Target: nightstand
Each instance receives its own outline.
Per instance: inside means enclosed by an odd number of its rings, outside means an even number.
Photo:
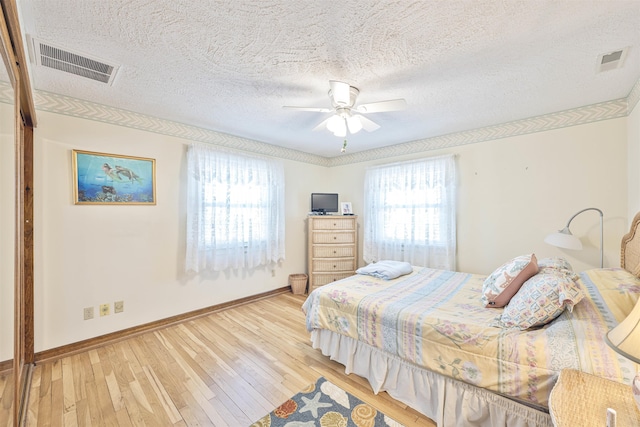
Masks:
[[[572,426],[587,427],[591,426],[600,427],[606,427],[606,414],[607,408],[613,408],[617,413],[617,427],[635,427],[640,426],[640,412],[633,398],[630,384],[626,385],[572,369],[566,369],[561,371],[556,384],[552,390],[549,399],[550,414],[555,427],[567,427]]]

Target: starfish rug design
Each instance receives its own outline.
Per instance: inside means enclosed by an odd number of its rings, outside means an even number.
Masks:
[[[251,427],[327,427],[331,426],[352,427],[368,426],[377,427],[403,427],[402,425],[374,408],[321,377],[316,382],[292,397],[273,411],[251,425]]]

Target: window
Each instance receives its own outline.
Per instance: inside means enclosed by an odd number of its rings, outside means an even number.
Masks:
[[[414,265],[445,269],[455,269],[455,259],[456,237],[455,233],[456,199],[456,173],[454,156],[441,156],[422,160],[381,166],[368,169],[365,178],[364,259],[368,262],[390,259],[410,262]]]
[[[249,268],[277,263],[284,258],[284,174],[281,162],[224,152],[202,144],[194,144],[188,148],[187,243],[186,270],[197,272],[203,270],[221,271],[230,268]]]

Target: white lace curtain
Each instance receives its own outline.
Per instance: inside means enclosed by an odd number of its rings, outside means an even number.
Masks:
[[[230,268],[249,268],[277,263],[285,257],[284,235],[284,172],[282,162],[230,153],[202,144],[192,144],[187,151],[188,184],[187,201],[186,270],[198,272],[203,270],[220,271]]]
[[[456,262],[456,173],[455,156],[448,155],[407,162],[398,163],[369,168],[366,172],[364,202],[364,259],[367,263],[388,259],[408,262],[413,265],[450,270],[455,270]]]

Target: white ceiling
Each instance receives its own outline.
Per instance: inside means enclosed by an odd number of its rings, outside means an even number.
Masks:
[[[282,109],[284,105],[329,107],[329,80],[342,80],[360,89],[359,104],[404,97],[408,105],[404,112],[370,113],[367,117],[382,125],[378,131],[347,136],[350,153],[468,130],[627,97],[640,76],[640,1],[537,0],[519,1],[301,0],[18,0],[23,30],[26,35],[76,53],[120,66],[112,86],[31,63],[33,88],[327,157],[339,156],[343,141],[327,131],[312,131],[328,114]],[[598,73],[598,55],[629,47],[623,68]]]

